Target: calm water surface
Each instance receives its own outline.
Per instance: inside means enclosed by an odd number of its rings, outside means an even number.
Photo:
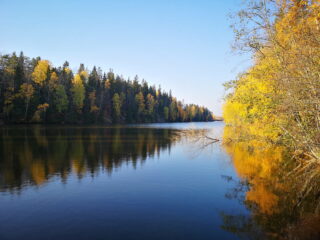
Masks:
[[[269,214],[269,210],[275,208],[271,200],[261,191],[248,197],[253,188],[249,190],[248,185],[243,183],[248,173],[233,155],[237,151],[238,156],[242,156],[238,149],[222,147],[219,143],[209,144],[189,136],[198,131],[189,129],[210,129],[210,136],[221,138],[224,126],[220,121],[213,123],[165,124],[142,125],[121,127],[61,127],[25,126],[4,127],[0,129],[0,239],[164,239],[237,239],[246,231],[251,239],[260,236],[265,231],[258,225],[252,228],[252,216],[258,214],[245,203],[249,200],[256,206],[260,204],[259,200],[268,198],[264,204],[265,212],[259,210],[260,214]],[[246,166],[251,166],[249,170],[254,171],[253,167],[246,162]],[[245,162],[249,156],[244,156]]]

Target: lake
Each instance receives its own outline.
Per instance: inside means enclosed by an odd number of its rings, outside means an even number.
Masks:
[[[287,212],[289,205],[284,209],[280,208],[286,201],[279,198],[281,193],[272,172],[283,155],[279,149],[254,151],[246,146],[233,145],[223,146],[220,142],[212,144],[207,136],[221,139],[225,132],[223,122],[207,123],[153,124],[107,127],[101,126],[12,126],[0,128],[0,239],[171,239],[238,239],[242,237],[250,239],[276,237],[275,233],[285,232],[278,228],[291,221],[293,216],[280,213],[277,209]],[[258,159],[259,166],[253,164]]]

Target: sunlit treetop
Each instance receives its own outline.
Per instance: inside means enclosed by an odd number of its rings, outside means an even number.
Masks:
[[[44,81],[45,81],[47,77],[48,71],[50,69],[50,65],[49,61],[45,60],[39,60],[32,74],[32,78],[34,82],[40,85],[42,85]]]

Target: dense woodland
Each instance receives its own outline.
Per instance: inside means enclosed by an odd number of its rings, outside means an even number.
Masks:
[[[269,0],[248,0],[246,5],[236,14],[234,29],[236,34],[235,46],[237,50],[253,53],[253,65],[239,76],[236,80],[226,83],[228,94],[224,108],[224,118],[227,124],[242,127],[242,137],[249,134],[255,138],[263,138],[269,142],[285,144],[293,148],[299,157],[303,153],[303,159],[309,159],[310,166],[320,161],[320,33],[320,1],[284,0],[277,1]]]
[[[114,74],[112,70],[104,74],[101,69],[94,66],[89,72],[82,63],[77,72],[73,73],[67,61],[60,67],[53,67],[50,62],[39,57],[31,59],[21,54],[0,55],[0,120],[5,123],[102,123],[106,124],[123,123],[181,122],[198,121],[213,121],[213,115],[207,108],[192,104],[185,104],[160,88],[149,86],[145,80],[139,81],[137,76],[132,80],[125,80],[122,76]]]

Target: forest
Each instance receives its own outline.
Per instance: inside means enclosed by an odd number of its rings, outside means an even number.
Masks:
[[[54,67],[50,62],[39,57],[30,59],[21,52],[18,56],[16,53],[0,55],[0,122],[7,124],[18,123],[93,124],[97,123],[104,124],[139,123],[168,122],[213,121],[214,117],[209,109],[193,104],[185,104],[172,96],[171,92],[164,91],[160,87],[150,86],[144,79],[140,82],[137,75],[133,80],[125,79],[121,75],[117,75],[111,70],[105,73],[100,68],[94,67],[90,72],[82,63],[75,74],[71,69],[67,61],[60,67]]]
[[[226,102],[224,106],[224,119],[226,124],[240,129],[238,138],[244,140],[249,138],[262,139],[273,144],[282,144],[291,148],[297,159],[307,160],[302,163],[303,171],[309,172],[310,182],[320,173],[310,174],[320,160],[320,30],[320,1],[284,0],[277,1],[269,0],[248,0],[243,8],[233,15],[234,19],[233,26],[236,40],[234,46],[235,50],[252,55],[252,65],[236,79],[225,84],[227,91]],[[306,183],[306,191],[310,185]]]

